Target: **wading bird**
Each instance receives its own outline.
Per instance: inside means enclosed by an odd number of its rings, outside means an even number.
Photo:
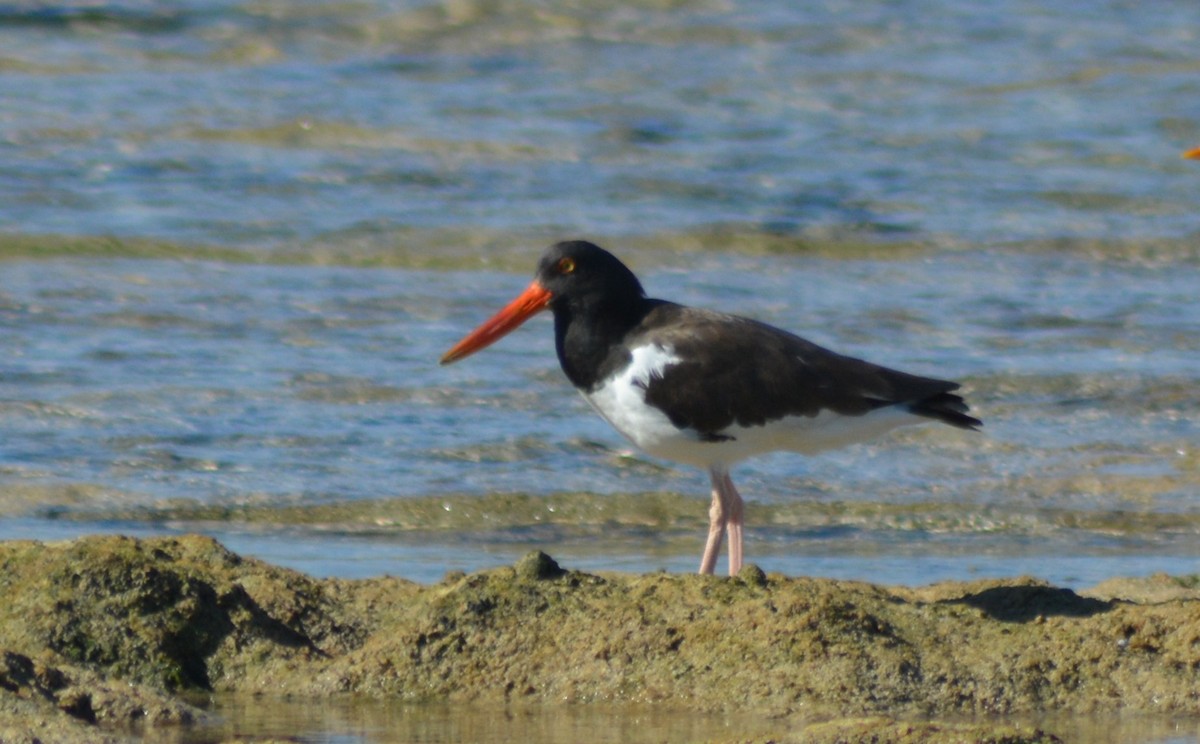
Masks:
[[[555,244],[541,257],[533,282],[519,296],[446,352],[440,363],[453,363],[494,343],[543,309],[552,311],[557,355],[564,373],[601,416],[638,447],[653,456],[706,468],[713,484],[710,526],[699,572],[713,573],[723,540],[728,536],[729,573],[737,574],[743,563],[743,502],[729,475],[729,467],[751,456],[777,450],[810,453],[863,441],[899,426],[933,420],[964,429],[978,429],[982,421],[971,416],[955,382],[912,375],[832,352],[786,331],[746,318],[647,298],[637,277],[611,253],[587,241],[571,241]]]

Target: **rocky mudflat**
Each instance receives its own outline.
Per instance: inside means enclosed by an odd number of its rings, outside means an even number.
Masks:
[[[942,741],[1021,742],[1074,740],[1073,731],[1019,721],[1116,714],[1200,721],[1200,595],[1195,577],[1113,580],[1081,594],[1031,579],[943,583],[916,589],[769,574],[749,565],[737,578],[665,574],[590,574],[565,569],[543,553],[532,553],[512,567],[448,576],[428,586],[388,577],[360,580],[321,580],[235,554],[206,537],[137,539],[99,535],[61,543],[14,541],[0,546],[0,741],[121,741],[155,731],[203,726],[205,694],[222,693],[320,699],[354,695],[394,701],[555,706],[599,703],[761,713],[771,732],[754,741]]]

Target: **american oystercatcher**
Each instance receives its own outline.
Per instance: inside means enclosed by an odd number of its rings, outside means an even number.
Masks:
[[[707,468],[713,485],[710,527],[699,573],[712,574],[723,539],[729,534],[729,575],[736,575],[742,567],[743,502],[728,473],[731,465],[754,455],[781,449],[808,454],[865,440],[899,426],[933,420],[964,429],[976,429],[983,423],[970,415],[955,382],[912,375],[832,352],[783,330],[750,319],[648,298],[636,276],[611,253],[587,241],[556,243],[541,257],[534,280],[522,294],[442,355],[441,364],[453,363],[494,343],[540,311],[552,310],[557,353],[563,372],[599,414],[642,450],[657,457]]]

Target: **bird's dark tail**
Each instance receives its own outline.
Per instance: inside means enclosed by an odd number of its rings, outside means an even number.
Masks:
[[[935,419],[959,428],[977,430],[982,426],[982,421],[968,414],[969,408],[961,396],[948,392],[941,392],[926,398],[912,402],[907,404],[908,410],[917,415]]]

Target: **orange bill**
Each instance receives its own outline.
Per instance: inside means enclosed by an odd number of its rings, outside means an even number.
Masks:
[[[553,297],[551,293],[535,281],[510,303],[448,350],[439,360],[442,365],[453,363],[489,346],[518,327],[535,314],[547,308]]]
[[[1187,151],[1183,153],[1183,158],[1196,159],[1200,160],[1200,146]]]

